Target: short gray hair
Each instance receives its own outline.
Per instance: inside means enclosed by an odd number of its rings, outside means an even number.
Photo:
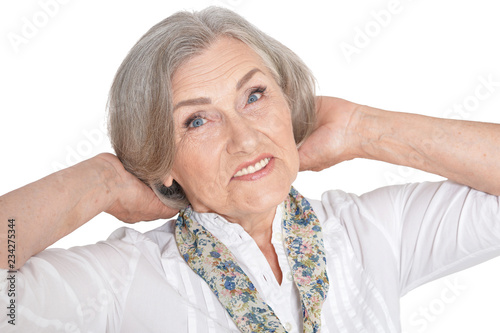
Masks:
[[[175,181],[169,188],[162,184],[164,179],[172,170],[175,154],[172,89],[171,81],[176,70],[189,59],[201,53],[220,37],[230,37],[240,40],[250,47],[261,57],[285,95],[291,111],[294,137],[298,145],[310,134],[315,122],[315,90],[314,77],[299,57],[284,45],[262,32],[238,14],[226,9],[215,7],[210,7],[198,12],[178,12],[155,25],[134,45],[118,69],[111,88],[108,103],[108,125],[111,142],[116,153],[126,169],[150,186],[163,203],[173,208],[183,208],[189,203],[180,185]]]

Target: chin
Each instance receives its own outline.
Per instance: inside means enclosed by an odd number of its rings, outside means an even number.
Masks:
[[[251,199],[252,203],[253,209],[264,211],[271,209],[277,206],[285,200],[290,190],[291,184],[285,181],[269,186],[261,190],[255,192]]]

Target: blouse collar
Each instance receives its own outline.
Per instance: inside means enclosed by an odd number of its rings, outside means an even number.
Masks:
[[[226,244],[226,247],[230,243],[238,242],[246,240],[251,237],[244,229],[241,225],[227,221],[225,218],[216,213],[200,213],[192,210],[191,218],[195,220],[222,242]],[[283,212],[283,202],[277,206],[272,226],[273,234],[276,232],[281,232],[281,228]]]

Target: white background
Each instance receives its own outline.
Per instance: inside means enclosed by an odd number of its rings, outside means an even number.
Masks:
[[[213,3],[234,10],[299,54],[313,71],[318,81],[318,92],[385,109],[470,120],[500,122],[500,31],[499,6],[496,1],[480,0],[470,1],[390,0],[352,1],[260,1],[240,0],[172,1],[92,1],[60,0],[58,7],[42,5],[56,0],[26,0],[0,3],[1,49],[0,58],[0,195],[103,151],[111,151],[103,126],[107,93],[116,70],[130,48],[151,26],[178,10],[203,8]],[[498,332],[500,328],[500,259],[496,259],[421,287],[402,298],[402,323],[404,332]],[[318,198],[323,191],[335,188],[359,194],[389,184],[441,179],[415,170],[373,161],[355,160],[343,163],[320,173],[302,172],[294,185],[307,197]],[[54,245],[60,247],[89,244],[103,239],[123,224],[107,214],[102,214]],[[482,85],[480,77],[497,82],[487,97],[475,98],[476,88]],[[132,225],[142,231],[153,229],[163,221]],[[397,8],[381,23],[377,23],[376,14],[391,8]],[[341,46],[349,44],[358,50],[349,57],[343,53]],[[454,105],[462,106],[463,113],[453,112]],[[369,36],[362,40],[359,32],[368,30]],[[450,289],[450,284],[459,285],[459,289]],[[430,313],[426,318],[422,313],[425,309]],[[26,28],[32,23],[36,29]],[[481,92],[489,91],[483,86]]]

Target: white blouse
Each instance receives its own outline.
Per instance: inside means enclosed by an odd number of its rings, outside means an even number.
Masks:
[[[309,200],[322,225],[330,283],[329,293],[322,309],[322,332],[400,332],[399,301],[401,296],[421,284],[481,262],[500,254],[500,198],[448,181],[386,187],[360,196],[336,190],[324,193],[320,201]],[[5,315],[0,315],[0,332],[238,332],[237,328],[206,283],[189,268],[179,254],[174,237],[175,220],[170,220],[161,227],[143,234],[125,227],[117,230],[104,242],[68,250],[48,249],[30,259],[16,274],[16,326],[9,325]],[[230,249],[261,295],[276,313],[288,332],[302,332],[302,321],[298,291],[293,283],[282,240],[281,219],[282,211],[279,205],[274,219],[272,239],[283,275],[282,285],[278,284],[267,261],[252,238],[239,225],[230,223],[214,213],[196,213],[192,216]],[[0,306],[3,310],[9,301],[5,276],[0,284]]]

